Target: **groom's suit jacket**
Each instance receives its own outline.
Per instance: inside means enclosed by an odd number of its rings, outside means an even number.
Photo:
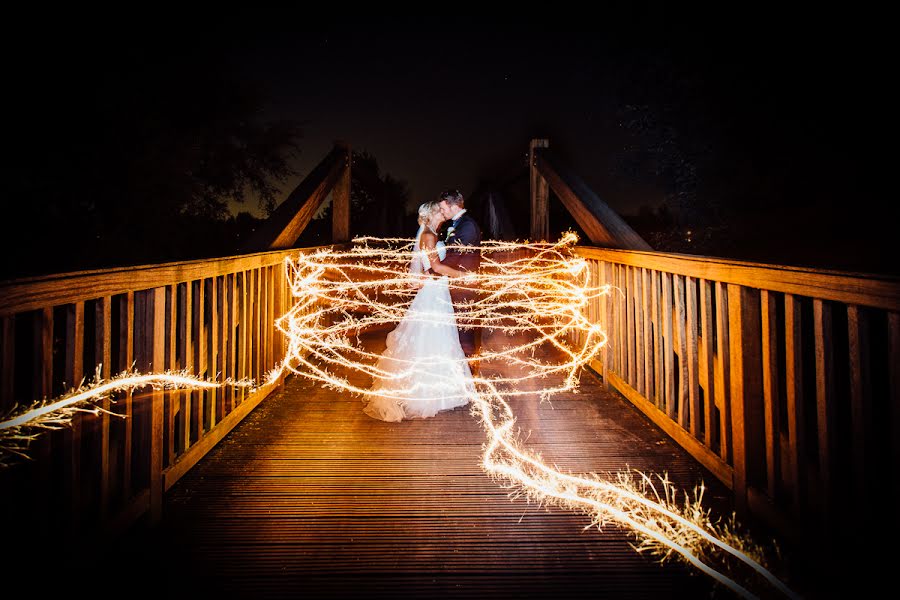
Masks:
[[[479,270],[481,259],[481,231],[476,221],[466,212],[456,220],[451,222],[441,238],[444,240],[447,252],[445,257],[441,262],[458,270],[473,271]],[[462,285],[452,284],[449,292],[454,306],[459,333],[460,344],[466,356],[470,357],[477,354],[479,346],[476,335],[476,330],[472,328],[478,323],[472,323],[467,315],[466,305],[477,300],[480,291],[476,288]]]
[[[476,221],[466,212],[455,221],[451,221],[443,239],[445,243],[447,252],[443,263],[456,269],[470,271],[477,271],[480,266],[481,258],[481,252],[478,248],[481,244],[481,230]]]

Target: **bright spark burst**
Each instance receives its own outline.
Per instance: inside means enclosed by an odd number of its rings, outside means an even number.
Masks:
[[[487,242],[482,246],[482,269],[466,278],[448,280],[450,285],[469,286],[480,291],[478,300],[455,308],[455,318],[488,332],[501,331],[512,340],[502,349],[485,351],[477,358],[483,363],[502,361],[511,375],[475,378],[477,390],[471,397],[473,415],[481,421],[487,435],[482,464],[485,471],[516,494],[536,502],[585,513],[598,528],[610,522],[630,529],[637,537],[636,551],[657,554],[662,561],[678,556],[742,597],[754,597],[748,586],[725,574],[743,566],[744,580],[759,584],[759,578],[789,597],[797,597],[764,566],[763,549],[738,532],[734,523],[720,525],[702,506],[702,485],[692,496],[680,494],[667,478],[625,470],[606,480],[596,475],[568,475],[543,463],[539,456],[521,447],[514,429],[516,420],[507,398],[539,392],[543,399],[577,388],[579,374],[607,341],[604,331],[586,318],[588,303],[610,291],[610,285],[591,286],[587,262],[568,251],[578,238],[569,233],[556,244]],[[287,336],[286,360],[267,376],[267,382],[277,380],[286,369],[327,386],[367,397],[385,394],[381,386],[361,387],[338,375],[338,371],[363,372],[398,396],[414,396],[419,390],[398,388],[396,380],[407,377],[417,366],[410,363],[404,372],[388,372],[376,366],[379,356],[364,349],[357,336],[366,330],[392,327],[402,319],[418,289],[408,267],[413,258],[411,239],[356,238],[357,245],[347,251],[325,249],[286,260],[295,305],[274,324]],[[157,375],[125,374],[108,382],[97,382],[54,402],[31,408],[0,424],[0,454],[10,443],[31,440],[22,430],[64,426],[85,405],[118,390],[147,385],[177,387],[217,387],[224,384],[201,380],[184,373]],[[562,360],[551,362],[540,360],[539,349],[549,345]],[[438,395],[442,385],[453,388],[453,365],[447,365],[445,381],[436,381]],[[436,317],[418,312],[413,318],[429,321]],[[560,384],[546,385],[549,376],[561,379]],[[253,382],[225,382],[225,384],[252,386]]]

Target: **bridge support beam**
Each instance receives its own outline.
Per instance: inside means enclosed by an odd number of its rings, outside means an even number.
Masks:
[[[529,154],[530,188],[530,207],[531,211],[530,230],[530,240],[535,241],[546,241],[549,237],[549,187],[546,180],[537,169],[537,163],[536,148],[547,148],[550,140],[544,139],[532,139],[530,143]]]
[[[332,191],[332,244],[348,242],[350,238],[350,206],[351,172],[352,155],[349,143],[342,141],[335,141],[335,148],[343,150],[344,164]]]

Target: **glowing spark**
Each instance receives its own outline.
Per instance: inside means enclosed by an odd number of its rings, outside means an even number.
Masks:
[[[595,476],[571,476],[545,465],[539,457],[520,448],[513,430],[516,421],[506,398],[539,392],[542,398],[577,388],[580,371],[601,349],[608,339],[600,326],[587,320],[587,304],[611,290],[608,285],[591,287],[586,260],[572,255],[568,248],[578,240],[574,234],[566,234],[557,244],[488,242],[481,247],[483,258],[481,270],[462,279],[448,279],[448,285],[477,288],[479,299],[455,308],[455,318],[475,328],[503,332],[512,338],[508,347],[484,352],[476,358],[482,362],[505,361],[509,375],[474,379],[478,390],[471,394],[472,414],[480,419],[488,437],[482,460],[484,470],[530,500],[588,513],[596,527],[612,521],[632,530],[640,539],[636,549],[661,555],[661,561],[676,555],[743,597],[752,597],[751,591],[719,570],[730,567],[721,554],[736,559],[790,598],[795,594],[763,566],[763,550],[736,532],[734,526],[718,526],[701,506],[703,488],[679,504],[677,491],[667,478],[659,478],[660,491],[651,476],[620,471],[611,482]],[[407,267],[414,258],[409,239],[358,238],[350,251],[326,249],[285,260],[295,305],[274,324],[286,337],[288,346],[285,360],[266,376],[271,384],[288,370],[332,387],[366,397],[385,394],[384,388],[397,397],[430,397],[459,394],[453,364],[448,364],[427,389],[398,387],[428,356],[405,362],[399,373],[378,368],[377,356],[351,340],[367,329],[394,327],[406,313],[418,289]],[[0,443],[5,432],[63,423],[70,408],[125,387],[138,385],[212,387],[223,384],[199,380],[187,374],[133,375],[91,387],[53,403],[32,409],[0,424]],[[371,387],[360,387],[335,374],[339,369],[368,374],[374,382]],[[547,344],[563,359],[552,364],[535,357],[537,351]],[[407,317],[426,322],[446,320],[447,316],[413,312]],[[562,383],[552,386],[528,383],[551,376],[562,376]]]
[[[488,437],[481,464],[487,473],[532,500],[588,513],[597,527],[613,521],[634,531],[640,540],[637,550],[654,552],[665,559],[675,554],[744,598],[754,594],[733,579],[712,564],[720,552],[753,570],[786,596],[795,595],[763,565],[763,551],[727,526],[717,526],[701,506],[702,488],[694,500],[678,505],[678,493],[668,479],[660,478],[661,496],[650,476],[619,472],[614,481],[567,475],[544,464],[539,457],[520,449],[513,432],[515,418],[506,398],[535,392],[523,383],[562,374],[563,384],[538,389],[543,398],[576,388],[581,369],[600,351],[607,338],[601,327],[585,318],[588,303],[610,290],[609,286],[590,287],[587,262],[567,252],[576,239],[572,234],[553,244],[486,243],[481,249],[484,257],[481,270],[463,280],[449,279],[449,286],[470,286],[480,291],[479,299],[454,309],[456,318],[475,327],[515,336],[518,343],[476,357],[480,362],[505,361],[514,375],[475,378],[478,391],[472,394],[472,413],[481,420]],[[383,395],[385,387],[397,398],[439,395],[443,385],[450,391],[455,377],[450,363],[427,391],[398,387],[427,356],[407,363],[399,373],[380,370],[375,364],[380,357],[351,342],[351,338],[370,328],[392,327],[404,316],[418,288],[411,287],[407,265],[413,260],[410,240],[363,238],[348,252],[325,250],[288,261],[295,306],[275,324],[289,339],[290,370],[328,386],[364,396]],[[363,372],[373,377],[372,387],[360,387],[335,374],[338,369]],[[534,353],[547,343],[563,358],[555,363],[544,363]],[[432,323],[436,316],[413,312],[406,317]],[[399,253],[392,245],[406,244]],[[580,345],[569,343],[576,335]]]
[[[6,420],[0,422],[0,466],[8,466],[7,453],[28,459],[27,450],[29,443],[37,438],[41,430],[62,428],[70,424],[73,416],[79,412],[98,413],[103,412],[120,418],[124,416],[93,404],[115,393],[149,387],[158,390],[192,389],[209,389],[227,386],[254,388],[255,384],[250,380],[234,380],[230,378],[221,383],[202,379],[185,372],[170,372],[147,374],[124,372],[108,380],[103,380],[99,375],[101,368],[99,364],[94,381],[87,385],[83,385],[52,401],[36,403],[29,407],[13,411]]]

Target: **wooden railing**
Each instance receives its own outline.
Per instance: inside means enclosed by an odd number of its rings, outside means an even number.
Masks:
[[[274,325],[275,318],[285,312],[291,301],[285,270],[285,258],[302,250],[283,250],[237,257],[49,276],[0,285],[3,374],[2,410],[5,414],[16,401],[57,397],[98,373],[104,379],[133,368],[139,372],[184,371],[210,380],[249,379],[264,385],[268,373],[284,358],[285,341]],[[148,511],[152,517],[160,516],[162,495],[282,381],[281,377],[252,391],[230,385],[206,391],[145,391],[140,389],[102,401],[101,409],[121,415],[79,413],[70,427],[40,436],[27,453],[36,461],[9,468],[28,490],[3,490],[7,497],[18,496],[20,510],[35,509],[77,528],[100,524],[117,530]]]
[[[26,452],[31,462],[0,470],[0,510],[29,525],[32,538],[35,528],[118,532],[143,515],[160,518],[163,494],[284,379],[266,383],[270,371],[284,358],[285,342],[274,321],[289,308],[291,295],[286,278],[285,258],[293,254],[316,249],[290,249],[328,196],[333,200],[333,236],[339,243],[348,240],[351,157],[349,145],[340,141],[294,190],[246,244],[243,256],[91,271],[0,282],[0,416],[35,401],[58,398],[86,380],[105,379],[133,369],[141,373],[183,371],[218,383],[230,379],[256,381],[255,391],[228,385],[207,391],[147,391],[140,389],[102,401],[100,414],[77,413],[71,425],[39,436]]]
[[[580,247],[576,253],[588,260],[593,283],[613,285],[611,293],[590,305],[590,317],[607,331],[610,342],[593,369],[734,491],[738,509],[756,514],[787,536],[822,525],[834,526],[839,508],[865,511],[880,494],[895,494],[900,464],[900,283],[897,279],[670,254]]]

